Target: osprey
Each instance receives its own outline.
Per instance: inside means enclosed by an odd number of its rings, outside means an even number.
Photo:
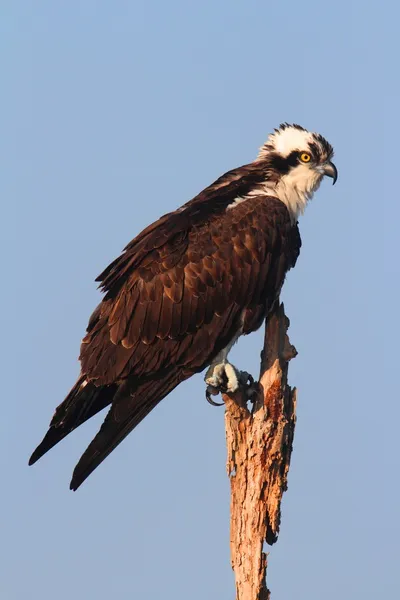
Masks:
[[[228,172],[176,211],[166,214],[145,229],[127,245],[122,255],[111,263],[97,279],[105,295],[90,318],[80,351],[81,373],[74,387],[56,410],[44,439],[32,454],[29,464],[34,463],[73,430],[107,406],[111,407],[99,431],[82,456],[74,471],[70,488],[75,491],[91,473],[164,397],[183,381],[208,367],[205,380],[212,389],[233,392],[238,389],[241,374],[228,361],[228,352],[237,339],[258,329],[278,298],[287,272],[296,264],[301,244],[297,221],[325,175],[337,180],[337,170],[332,162],[333,148],[322,136],[295,125],[284,123],[271,134],[253,162]]]

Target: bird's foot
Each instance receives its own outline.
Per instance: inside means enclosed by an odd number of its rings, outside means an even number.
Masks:
[[[224,403],[216,403],[211,399],[211,395],[217,395],[220,393],[234,393],[241,387],[249,389],[254,385],[254,379],[250,374],[244,371],[240,371],[228,362],[221,362],[223,363],[212,364],[207,371],[205,378],[205,383],[207,384],[206,393],[206,398],[208,402],[214,406],[220,406]]]
[[[216,388],[220,391],[234,393],[239,387],[240,383],[239,379],[240,377],[240,373],[233,365],[228,362],[220,362],[222,363],[212,364],[209,368],[205,377],[205,382],[210,386]]]

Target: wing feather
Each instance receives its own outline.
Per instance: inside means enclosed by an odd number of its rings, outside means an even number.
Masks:
[[[164,397],[186,377],[175,369],[168,373],[164,373],[159,379],[143,381],[132,391],[114,401],[99,431],[82,456],[74,470],[70,486],[71,490],[76,490],[83,482],[96,468],[123,440]]]
[[[71,488],[76,489],[84,480],[165,395],[183,380],[204,368],[240,332],[249,333],[261,324],[266,308],[272,305],[279,293],[287,270],[295,264],[300,249],[300,240],[297,228],[292,226],[286,207],[277,199],[253,196],[227,210],[237,197],[242,197],[264,180],[266,175],[264,166],[257,162],[228,173],[179,210],[161,217],[127,245],[122,255],[110,264],[98,278],[105,296],[90,318],[86,336],[82,341],[80,358],[82,370],[74,395],[63,403],[63,425],[57,432],[54,423],[33,457],[33,462],[80,424],[110,403],[111,408],[101,429],[80,460],[74,472]]]
[[[123,368],[123,372],[152,373],[155,365],[160,369],[174,364],[177,356],[186,357],[189,366],[194,356],[196,367],[210,359],[211,354],[228,343],[234,329],[240,327],[241,313],[247,308],[259,312],[258,306],[265,305],[267,296],[276,294],[279,290],[289,264],[287,254],[281,246],[284,235],[279,235],[279,230],[292,228],[286,209],[278,200],[270,198],[265,208],[265,198],[253,197],[223,215],[201,215],[201,206],[189,216],[183,211],[159,222],[160,231],[154,226],[127,247],[126,256],[103,273],[102,285],[107,290],[108,314],[102,308],[94,329],[106,329],[106,335],[89,335],[83,350],[83,355],[94,352],[97,361],[85,361],[90,367],[89,375],[107,384],[111,382],[109,370],[115,375],[118,364]],[[123,347],[125,354],[120,354],[114,362],[111,357],[114,351],[115,347]],[[199,339],[198,330],[209,329],[204,339]],[[181,353],[176,349],[189,337]],[[178,345],[167,345],[169,339],[178,340]]]

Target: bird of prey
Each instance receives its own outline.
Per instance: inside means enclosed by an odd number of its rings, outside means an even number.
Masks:
[[[320,134],[310,132],[300,126],[284,123],[270,135],[254,161],[226,173],[180,208],[163,216],[145,229],[127,245],[122,254],[107,267],[97,279],[105,295],[91,316],[80,349],[81,372],[72,390],[56,409],[45,437],[29,459],[31,465],[77,427],[109,405],[110,409],[99,431],[82,456],[74,470],[70,488],[75,491],[91,473],[167,394],[183,381],[208,367],[205,378],[207,386],[232,392],[238,389],[241,374],[228,360],[228,352],[237,339],[258,329],[278,298],[287,272],[296,264],[301,244],[297,221],[325,175],[337,180],[337,169],[332,162],[333,148]]]

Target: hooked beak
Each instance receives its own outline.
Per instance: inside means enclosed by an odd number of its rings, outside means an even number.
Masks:
[[[322,168],[323,172],[323,174],[333,179],[333,186],[336,182],[338,177],[338,172],[336,167],[332,162],[328,161],[328,162],[324,164]]]

